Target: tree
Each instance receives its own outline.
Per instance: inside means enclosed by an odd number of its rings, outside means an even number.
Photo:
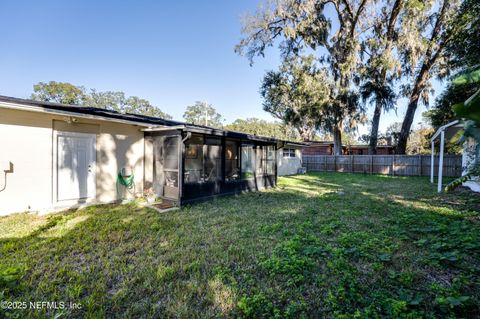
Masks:
[[[431,124],[435,131],[440,127],[456,119],[457,118],[452,108],[453,104],[459,101],[463,101],[468,99],[472,95],[476,92],[478,85],[474,83],[466,83],[468,84],[457,85],[449,84],[445,90],[436,100],[434,106],[430,110],[426,111],[422,114],[425,119]]]
[[[411,131],[409,135],[409,139],[407,144],[406,153],[410,155],[421,154],[430,154],[430,138],[435,131],[430,127],[426,127],[421,125],[420,127]],[[386,142],[389,141],[395,146],[397,145],[401,130],[402,126],[402,122],[394,122],[389,125],[386,130],[384,134],[379,136]]]
[[[254,56],[263,56],[266,48],[278,43],[282,54],[285,57],[298,54],[305,49],[313,50],[320,55],[320,61],[328,66],[334,85],[331,93],[332,129],[334,140],[334,151],[336,155],[341,155],[341,133],[346,128],[354,128],[364,110],[359,108],[358,98],[350,85],[358,69],[360,45],[358,36],[364,26],[365,19],[367,15],[366,8],[369,1],[337,0],[328,1],[308,0],[301,1],[289,0],[280,0],[273,3],[268,3],[253,15],[247,16],[242,30],[245,36],[236,47],[236,52],[247,56],[252,64]],[[333,30],[331,21],[323,14],[327,3],[332,5],[338,19],[338,29]]]
[[[403,60],[403,72],[415,80],[410,84],[403,85],[403,91],[409,100],[397,146],[397,154],[405,154],[407,143],[414,117],[419,101],[427,105],[429,94],[432,91],[430,81],[433,76],[445,76],[449,73],[447,45],[458,35],[468,29],[469,23],[461,18],[462,13],[455,14],[459,9],[458,0],[443,0],[438,6],[434,3],[415,1],[409,3],[402,17],[402,32],[399,36],[401,40],[399,50]]]
[[[466,155],[467,163],[466,172],[464,172],[463,176],[456,179],[446,186],[444,190],[449,191],[461,185],[462,183],[480,176],[480,68],[477,67],[475,71],[464,74],[456,78],[452,82],[453,85],[463,85],[468,84],[477,85],[477,91],[465,101],[456,103],[452,108],[457,116],[464,120],[463,134],[458,141],[459,144],[463,144],[472,138],[472,148],[471,152],[466,149],[464,154]]]
[[[386,129],[385,136],[390,139],[391,139],[392,143],[392,144],[396,146],[398,143],[398,139],[401,131],[402,123],[400,122],[393,122],[395,123],[391,123]]]
[[[476,0],[465,0],[462,4],[459,15],[457,17],[458,23],[461,27],[461,32],[456,33],[454,37],[446,44],[446,48],[449,58],[448,64],[453,68],[458,68],[463,71],[467,68],[476,67],[480,61],[480,15],[478,14],[480,11],[480,1]]]
[[[86,97],[85,88],[81,86],[76,86],[72,84],[65,82],[61,82],[51,81],[47,83],[39,82],[33,86],[34,93],[31,94],[31,99],[39,101],[52,102],[65,104],[78,105],[82,105]]]
[[[300,136],[298,134],[293,128],[286,125],[282,123],[274,122],[268,122],[268,121],[256,118],[249,118],[245,119],[237,119],[232,123],[224,126],[225,129],[240,132],[262,136],[271,137],[284,140],[296,141],[300,140]]]
[[[350,133],[342,134],[342,144],[345,145],[354,145],[358,144],[358,142],[356,136],[353,132],[348,132]]]
[[[118,91],[113,91],[99,92],[92,88],[88,94],[84,87],[67,83],[51,81],[47,83],[40,82],[34,86],[34,92],[31,96],[32,99],[40,101],[53,102],[75,105],[101,108],[124,113],[128,113],[144,115],[166,119],[173,118],[168,114],[163,112],[158,108],[152,105],[149,101],[133,96],[127,97],[124,92]]]
[[[410,133],[407,145],[406,153],[409,155],[428,154],[431,152],[430,145],[430,139],[435,130],[429,127],[423,127],[423,126],[414,130]]]
[[[196,101],[194,105],[188,106],[183,116],[186,122],[198,125],[202,125],[220,128],[223,126],[223,122],[224,120],[221,114],[217,113],[216,109],[212,105],[205,102]]]
[[[397,57],[393,52],[398,40],[398,31],[396,27],[398,19],[405,1],[403,0],[396,0],[392,2],[388,1],[380,1],[381,7],[378,15],[373,17],[372,30],[362,43],[363,50],[364,54],[368,56],[362,77],[364,82],[361,86],[361,93],[364,101],[370,100],[375,106],[371,126],[368,144],[369,144],[369,154],[375,154],[379,137],[378,130],[382,111],[388,111],[394,108],[395,104],[396,96],[392,88],[394,80],[400,78],[400,65]]]
[[[99,92],[94,89],[93,88],[85,100],[84,106],[103,108],[123,113],[127,113],[138,114],[166,119],[170,119],[172,118],[169,114],[165,113],[158,108],[154,106],[147,100],[134,96],[127,97],[124,92],[118,91],[111,91]]]
[[[323,117],[326,113],[326,107],[329,102],[330,90],[330,83],[326,82],[326,73],[315,66],[313,56],[299,58],[293,58],[285,60],[279,71],[269,71],[264,77],[260,92],[264,100],[263,105],[264,110],[281,120],[284,124],[296,128],[303,141],[308,141],[314,138],[316,130],[320,127]]]

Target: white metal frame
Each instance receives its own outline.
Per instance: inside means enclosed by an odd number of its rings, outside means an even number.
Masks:
[[[438,168],[438,172],[437,191],[438,193],[442,192],[442,188],[443,170],[444,148],[445,140],[445,130],[450,127],[457,125],[460,122],[456,120],[440,127],[432,137],[431,140],[431,163],[430,182],[434,184],[434,169],[435,141],[440,134],[440,148]]]

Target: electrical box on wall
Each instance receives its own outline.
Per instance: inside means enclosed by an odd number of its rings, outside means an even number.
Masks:
[[[12,163],[9,161],[4,160],[0,160],[0,171],[3,171],[8,173],[12,173],[13,171],[13,163]]]

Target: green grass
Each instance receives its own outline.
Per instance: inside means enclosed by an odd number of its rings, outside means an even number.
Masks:
[[[93,318],[110,317],[280,317],[392,318],[475,317],[480,313],[480,196],[464,191],[438,195],[428,179],[326,173],[280,178],[277,189],[227,197],[162,214],[133,204],[120,206],[106,205],[44,216],[17,214],[0,218],[0,300],[76,302],[82,304],[82,309],[0,310],[0,317],[51,317],[58,315]]]

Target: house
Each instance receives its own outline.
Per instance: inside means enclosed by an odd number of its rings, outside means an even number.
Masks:
[[[330,141],[312,141],[307,143],[307,145],[303,148],[302,153],[304,155],[334,155],[334,143]],[[342,155],[368,155],[368,145],[342,145]],[[394,146],[390,145],[378,145],[376,149],[376,155],[389,155],[394,154]]]
[[[103,109],[43,102],[0,96],[0,188],[0,214],[23,211],[45,211],[77,206],[92,203],[109,203],[141,196],[145,188],[152,189],[160,197],[178,205],[221,195],[272,187],[276,185],[277,173],[276,151],[284,143],[275,139],[140,115],[125,114]],[[121,182],[127,179],[134,179],[129,185]]]
[[[302,166],[302,150],[306,145],[305,143],[282,141],[281,147],[277,151],[277,174],[280,176],[297,174]]]

